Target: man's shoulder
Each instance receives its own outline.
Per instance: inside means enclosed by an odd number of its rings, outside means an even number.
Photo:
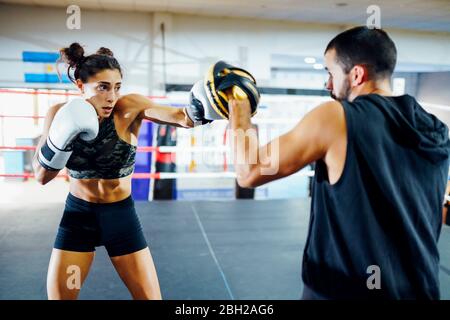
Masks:
[[[320,118],[323,117],[331,119],[333,119],[335,115],[343,114],[344,110],[343,104],[341,102],[332,100],[334,101],[327,101],[318,105],[313,111],[314,115]]]
[[[308,113],[302,121],[305,126],[311,128],[319,128],[325,132],[335,132],[336,130],[341,131],[345,123],[345,113],[343,105],[338,101],[327,101],[322,103]]]

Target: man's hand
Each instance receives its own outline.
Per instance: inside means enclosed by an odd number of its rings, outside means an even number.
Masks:
[[[229,100],[230,118],[231,127],[233,130],[236,129],[241,128],[245,130],[251,128],[251,121],[250,123],[251,115],[251,108],[250,103],[248,99],[244,99],[240,100],[233,98]]]

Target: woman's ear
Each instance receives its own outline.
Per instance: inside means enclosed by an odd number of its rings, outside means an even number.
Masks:
[[[76,85],[79,89],[81,92],[82,93],[84,93],[84,85],[80,79],[76,79]]]

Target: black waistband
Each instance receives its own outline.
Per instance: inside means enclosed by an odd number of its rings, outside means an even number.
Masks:
[[[125,199],[114,202],[106,203],[96,203],[87,201],[79,198],[70,193],[69,193],[66,200],[66,203],[75,203],[80,206],[87,208],[91,208],[93,207],[98,208],[105,207],[103,208],[114,207],[122,206],[125,207],[132,206],[134,205],[134,201],[131,195],[130,195],[126,198]]]

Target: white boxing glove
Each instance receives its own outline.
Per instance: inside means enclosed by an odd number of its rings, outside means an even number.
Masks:
[[[45,143],[39,151],[38,160],[42,167],[48,170],[56,171],[64,168],[72,153],[71,145],[74,139],[79,135],[81,139],[87,141],[95,139],[99,130],[99,121],[94,107],[84,99],[76,98],[67,103],[58,110],[51,124],[48,136]]]
[[[186,109],[186,112],[189,117],[195,124],[199,123],[204,124],[211,122],[214,120],[223,119],[212,107],[208,100],[203,84],[203,79],[195,83],[190,92],[190,98],[189,105]]]

